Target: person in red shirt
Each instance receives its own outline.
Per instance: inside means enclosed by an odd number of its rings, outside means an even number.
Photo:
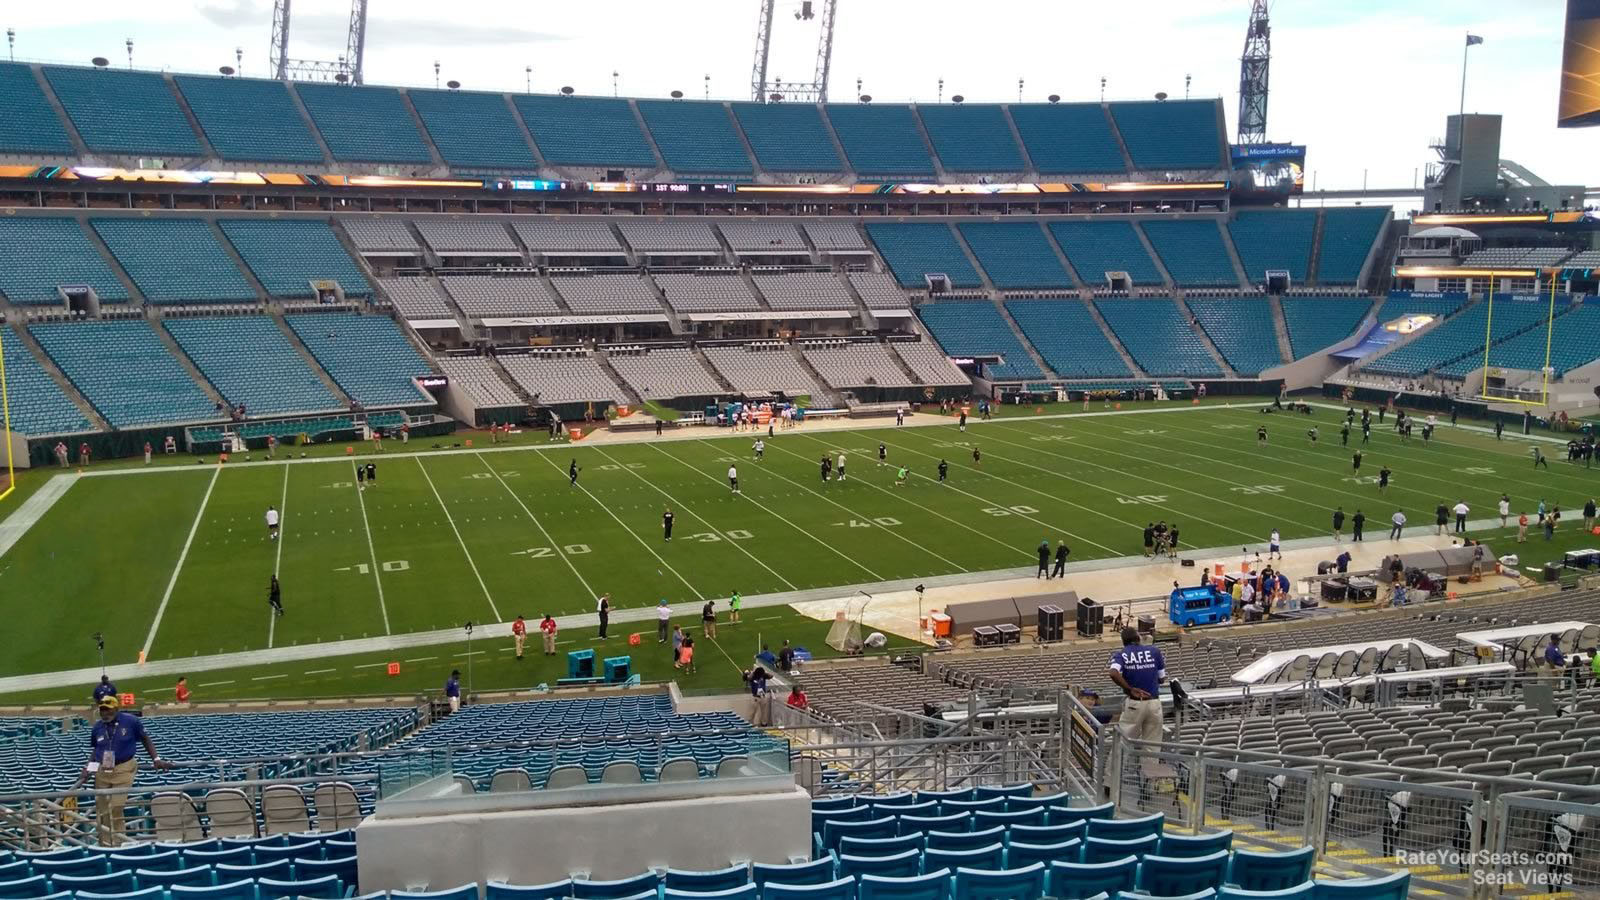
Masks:
[[[519,614],[511,626],[511,630],[514,638],[515,650],[515,658],[519,660],[523,659],[526,633],[526,627],[524,617]]]
[[[799,709],[805,709],[808,705],[808,701],[806,695],[798,684],[794,684],[791,688],[791,692],[786,699],[787,706]]]
[[[554,619],[547,613],[541,622],[539,627],[543,635],[544,655],[554,655],[556,651],[556,637],[558,628]]]
[[[81,442],[79,449],[79,466],[87,466],[90,461],[90,449],[87,442]]]
[[[180,704],[186,704],[190,702],[190,697],[191,693],[186,681],[186,677],[180,676],[176,684],[175,691],[176,702]]]

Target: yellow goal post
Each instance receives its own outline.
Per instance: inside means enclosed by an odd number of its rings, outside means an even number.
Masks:
[[[1491,354],[1494,341],[1492,331],[1495,298],[1493,273],[1490,274],[1488,291],[1486,297],[1486,315],[1479,399],[1496,402],[1519,404],[1534,407],[1542,407],[1547,405],[1549,394],[1557,282],[1559,269],[1544,269],[1539,271],[1547,276],[1549,285],[1547,314],[1545,324],[1545,346],[1544,363],[1541,369],[1540,387],[1537,399],[1528,399],[1505,392],[1501,395],[1490,394],[1488,388],[1489,373],[1492,367]]]

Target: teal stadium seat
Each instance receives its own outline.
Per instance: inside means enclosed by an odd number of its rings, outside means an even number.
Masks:
[[[223,219],[218,222],[224,233],[261,283],[272,295],[285,298],[314,297],[311,282],[315,280],[336,280],[349,298],[370,297],[373,290],[366,277],[324,220]]]
[[[1116,349],[1107,339],[1083,301],[1075,299],[1055,300],[1007,300],[1005,306],[1024,334],[1050,368],[1065,378],[1094,377],[1130,378],[1132,374]]]
[[[1147,237],[1176,284],[1187,286],[1220,286],[1237,287],[1239,282],[1224,244],[1217,224],[1214,220],[1186,219],[1145,221],[1142,226]]]
[[[545,161],[552,165],[604,166],[655,169],[659,165],[637,124],[633,111],[626,100],[613,98],[519,94],[513,96],[513,100]]]
[[[173,79],[186,100],[208,141],[222,159],[248,161],[323,163],[324,157],[302,115],[293,102],[285,82],[274,80],[175,75]]]
[[[748,867],[742,864],[737,864],[719,870],[703,871],[680,870],[670,868],[664,873],[663,884],[667,889],[689,891],[720,891],[742,887],[748,884],[752,884]]]
[[[1086,864],[1110,862],[1131,856],[1142,859],[1146,856],[1154,853],[1159,845],[1159,834],[1150,834],[1141,837],[1121,839],[1089,837],[1085,839],[1083,858]]]
[[[1549,363],[1558,376],[1600,358],[1600,305],[1591,302],[1564,312],[1558,304],[1553,332],[1549,337]],[[1493,345],[1490,352],[1490,364],[1495,367],[1540,371],[1545,366],[1547,335],[1542,318],[1533,327]],[[1479,354],[1469,354],[1463,359],[1442,368],[1441,373],[1461,376],[1479,367],[1482,361]]]
[[[981,286],[982,281],[945,223],[867,223],[866,231],[902,287],[926,289],[925,274],[942,273],[948,276],[952,287],[975,288]]]
[[[645,872],[639,875],[623,879],[600,881],[576,879],[572,882],[572,896],[581,900],[624,900],[645,891],[655,892],[659,887],[659,879],[654,872]]]
[[[314,313],[287,316],[286,320],[324,369],[351,398],[369,408],[432,403],[410,379],[430,373],[432,369],[400,332],[395,322],[385,317],[335,313]]]
[[[1107,285],[1105,273],[1115,271],[1126,272],[1133,285],[1163,285],[1162,277],[1129,221],[1112,220],[1107,221],[1052,222],[1049,229],[1081,280],[1092,287],[1102,288]]]
[[[250,302],[256,300],[256,292],[217,239],[208,222],[197,219],[94,218],[89,222],[149,302],[155,304]]]
[[[1003,108],[996,104],[935,104],[916,106],[916,112],[921,118],[936,155],[945,171],[964,173],[1021,173],[1025,168],[1022,155],[1015,142]]]
[[[203,149],[162,75],[150,72],[47,66],[43,70],[55,94],[90,151],[121,154],[197,157],[203,155]]]
[[[1162,376],[1219,377],[1222,373],[1169,298],[1147,298],[1143,299],[1103,299],[1095,301],[1096,307],[1133,359],[1148,375]]]
[[[889,877],[913,877],[921,871],[922,853],[916,850],[907,850],[899,853],[880,856],[858,856],[843,854],[837,855],[837,869],[840,876],[858,876],[875,875]]]
[[[979,831],[944,832],[932,831],[926,833],[927,849],[932,850],[962,851],[985,848],[995,843],[1004,841],[1006,834],[1005,826],[991,826]]]
[[[1187,304],[1205,332],[1231,367],[1241,376],[1252,377],[1267,369],[1285,363],[1279,345],[1270,301],[1261,297],[1221,298],[1189,298]]]
[[[273,319],[261,315],[218,318],[173,318],[164,320],[164,326],[211,384],[234,406],[244,405],[251,416],[338,411],[342,405],[306,363]]]
[[[751,882],[737,887],[711,891],[703,891],[681,890],[667,888],[662,891],[662,897],[666,900],[758,900],[759,888]]]
[[[1004,845],[997,840],[986,846],[967,849],[943,849],[931,848],[923,854],[923,866],[926,871],[936,868],[954,869],[962,867],[987,870],[998,870],[1004,868]]]
[[[124,892],[103,892],[80,890],[73,893],[74,900],[166,900],[167,893],[163,888],[153,887],[152,888],[136,889]]]
[[[996,288],[1003,290],[1041,288],[1072,289],[1072,282],[1038,225],[1030,222],[959,223],[959,231]]]
[[[0,291],[14,305],[61,305],[65,303],[57,287],[63,285],[89,285],[102,303],[121,303],[130,300],[129,292],[73,218],[0,217]]]
[[[1226,885],[1218,892],[1218,900],[1311,900],[1316,895],[1314,882],[1308,881],[1299,885],[1280,890],[1253,891]]]
[[[640,99],[635,102],[666,164],[677,173],[749,175],[753,170],[749,157],[735,130],[727,109],[720,101],[651,100]]]
[[[571,895],[572,879],[538,885],[513,885],[490,881],[485,885],[485,900],[563,900]]]
[[[1035,844],[1018,841],[1013,834],[1006,851],[1006,865],[1011,868],[1025,867],[1034,863],[1042,863],[1047,866],[1055,862],[1082,862],[1082,840],[1075,838],[1051,844]]]
[[[392,88],[297,82],[294,87],[335,160],[350,162],[390,163],[423,166],[430,164],[432,159],[398,90]]]
[[[772,881],[763,884],[761,890],[761,900],[857,900],[858,893],[856,879],[852,877],[843,877],[835,880],[810,884],[796,884]]]
[[[1214,832],[1208,832],[1192,835],[1169,832],[1163,832],[1158,851],[1162,857],[1174,858],[1189,858],[1206,855],[1222,850],[1231,850],[1234,836],[1232,829]]]
[[[762,169],[771,172],[796,173],[839,173],[844,167],[824,124],[818,106],[810,103],[767,103],[740,102],[731,104],[731,108]]]
[[[1317,276],[1318,283],[1326,285],[1356,285],[1363,264],[1380,237],[1380,229],[1392,213],[1389,207],[1343,207],[1324,210]]]
[[[294,897],[298,900],[337,900],[346,896],[345,887],[340,878],[334,875],[326,875],[316,879],[284,880],[261,878],[256,881],[260,898]]]
[[[457,169],[487,169],[503,173],[531,172],[537,170],[537,162],[503,95],[497,93],[409,89],[407,94],[434,145],[446,163]]]
[[[1097,103],[1057,104],[1012,104],[1007,108],[1035,168],[1041,176],[1090,174],[1127,174],[1127,164],[1112,132],[1102,105]]]
[[[1087,836],[1087,820],[1071,821],[1057,824],[1031,825],[1012,825],[1008,830],[1009,840],[1040,844],[1050,844],[1073,839],[1081,839]]]
[[[1283,297],[1281,304],[1294,358],[1302,359],[1351,336],[1373,306],[1371,299],[1359,297],[1337,298],[1315,298]]]
[[[934,175],[933,163],[909,106],[897,105],[877,106],[870,104],[826,104],[825,112],[853,170],[865,179],[914,176],[929,177]]]
[[[1134,889],[1139,861],[1136,857],[1130,855],[1123,858],[1104,863],[1073,863],[1055,862],[1050,865],[1049,880],[1049,895],[1060,900],[1086,900],[1097,895]]]
[[[1257,851],[1241,849],[1234,851],[1227,880],[1229,884],[1248,890],[1280,890],[1298,885],[1310,879],[1316,856],[1315,848],[1307,846],[1284,852]]]
[[[1222,141],[1219,132],[1218,100],[1117,102],[1110,104],[1110,112],[1127,148],[1135,170],[1217,168],[1224,164],[1221,154]]]
[[[961,867],[956,869],[954,889],[957,900],[1011,900],[1044,896],[1048,872],[1044,864],[1036,862],[1030,865],[995,871]]]
[[[0,325],[0,341],[3,345],[7,393],[11,419],[10,428],[21,434],[34,436],[78,433],[92,430],[92,426],[76,405],[56,383],[9,325]],[[5,880],[4,866],[0,866],[0,880]]]
[[[1220,888],[1228,871],[1230,856],[1228,850],[1219,850],[1212,853],[1196,857],[1176,858],[1150,854],[1141,859],[1136,884],[1139,889],[1155,896],[1180,896]]]
[[[392,891],[387,895],[392,898],[407,898],[407,900],[478,900],[478,887],[475,883],[454,888],[435,891]]]
[[[30,66],[12,63],[0,63],[0,153],[31,153],[64,157],[72,155],[73,147],[60,120],[49,104],[37,82]]]
[[[218,418],[212,402],[164,346],[147,320],[38,323],[29,329],[54,362],[103,417],[115,428],[195,421]]]
[[[918,315],[949,356],[999,355],[1003,362],[988,366],[987,370],[996,380],[1012,380],[1043,377],[1045,373],[1038,368],[992,303],[986,300],[923,303],[917,310]],[[948,813],[956,810],[951,805],[960,801],[949,801],[943,805]]]
[[[1156,813],[1145,816],[1130,818],[1101,818],[1092,820],[1088,827],[1088,836],[1092,838],[1118,839],[1123,840],[1161,834],[1165,823],[1164,813]]]
[[[1340,881],[1320,879],[1314,881],[1313,900],[1405,900],[1409,895],[1410,871],[1402,871],[1381,877]]]
[[[252,879],[244,879],[208,887],[174,885],[168,892],[171,900],[258,900],[256,885]]]
[[[831,856],[807,862],[784,864],[772,864],[756,863],[752,865],[752,880],[761,886],[770,883],[786,885],[824,885],[831,881],[834,875],[834,864]]]
[[[1288,270],[1293,285],[1304,285],[1307,281],[1318,212],[1312,208],[1276,211],[1240,211],[1228,227],[1247,279],[1252,284],[1265,284],[1267,270]]]
[[[896,876],[863,875],[860,879],[859,900],[932,900],[947,900],[951,895],[951,876],[949,870],[942,868],[922,875]]]

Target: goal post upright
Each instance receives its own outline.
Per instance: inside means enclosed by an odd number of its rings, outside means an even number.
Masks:
[[[15,467],[12,424],[9,402],[9,387],[4,358],[5,352],[3,336],[0,336],[0,413],[3,413],[3,427],[0,431],[5,443],[6,465],[6,482],[3,490],[0,490],[0,500],[3,500],[15,490]]]
[[[1551,268],[1549,272],[1550,287],[1548,311],[1545,355],[1541,375],[1541,404],[1548,406],[1549,400],[1549,388],[1553,343],[1553,328],[1555,312],[1557,269]]]
[[[1486,318],[1483,362],[1481,374],[1480,399],[1490,400],[1487,389],[1487,383],[1489,371],[1492,330],[1492,320],[1494,300],[1494,274],[1491,270],[1489,277],[1489,285],[1486,297],[1487,311]]]

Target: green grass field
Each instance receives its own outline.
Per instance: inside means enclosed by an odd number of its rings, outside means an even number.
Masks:
[[[1401,444],[1386,424],[1375,428],[1360,475],[1354,474],[1331,408],[1305,416],[1172,403],[1166,413],[1051,417],[1007,416],[960,432],[950,426],[780,432],[757,463],[744,435],[616,445],[430,449],[419,441],[376,457],[379,484],[359,492],[347,458],[220,466],[184,461],[82,478],[0,561],[0,613],[14,639],[0,660],[0,677],[96,666],[92,632],[103,631],[110,664],[178,658],[455,627],[461,624],[592,612],[595,594],[609,591],[620,608],[785,591],[1031,566],[1040,539],[1066,539],[1076,560],[1138,554],[1146,521],[1178,522],[1185,547],[1260,546],[1274,526],[1288,539],[1326,535],[1333,507],[1367,512],[1369,538],[1382,539],[1395,508],[1405,509],[1414,531],[1432,527],[1434,505],[1465,498],[1474,519],[1489,518],[1502,491],[1530,513],[1541,498],[1566,513],[1559,540],[1525,545],[1525,566],[1600,540],[1577,533],[1582,502],[1600,492],[1600,473],[1566,463],[1558,446],[1545,445],[1551,469],[1534,471],[1526,442],[1441,427],[1432,442]],[[329,695],[432,689],[465,650],[452,644],[242,672],[203,672],[192,683],[222,682],[200,698]],[[698,656],[705,687],[731,685],[757,646],[756,630],[775,641],[792,636],[819,650],[826,627],[780,609],[746,610],[746,623]],[[479,688],[527,686],[562,674],[543,659],[512,663],[505,634],[495,628],[483,655]],[[820,482],[819,457],[848,453],[847,481]],[[274,620],[265,599],[272,572],[279,572],[287,616]],[[263,515],[269,503],[284,511],[282,540],[268,541]],[[597,655],[625,652],[617,633],[654,629],[643,623],[619,628]],[[52,473],[28,472],[6,512]],[[25,694],[31,701],[77,696],[83,691],[67,686]],[[677,514],[674,541],[662,541],[661,515],[668,506]],[[383,676],[380,661],[412,659],[398,680]],[[1384,464],[1396,472],[1386,497],[1372,483]],[[738,464],[742,494],[732,494],[725,478],[729,463]],[[669,677],[664,654],[642,674]],[[896,487],[893,465],[910,467],[909,483]],[[951,463],[948,484],[935,480],[940,457]],[[875,464],[878,442],[886,443],[891,467]],[[1259,447],[1254,430],[1264,421],[1272,440]],[[570,487],[565,470],[574,458],[582,473]],[[1313,422],[1323,433],[1314,447],[1304,433]],[[653,633],[635,658],[653,657]]]

